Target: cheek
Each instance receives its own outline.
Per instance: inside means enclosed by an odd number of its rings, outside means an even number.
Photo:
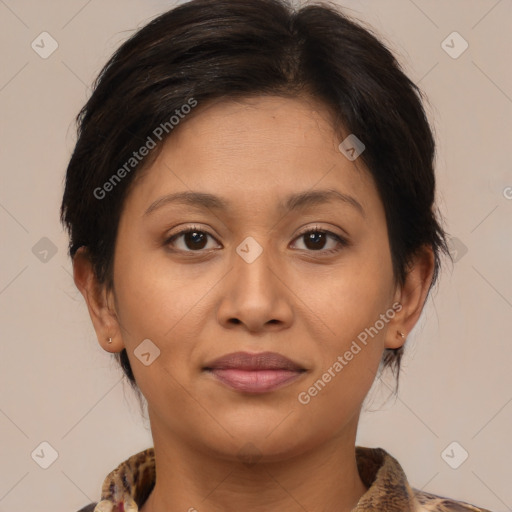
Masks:
[[[311,377],[302,388],[303,395],[297,397],[298,404],[309,409],[312,414],[328,414],[335,423],[349,416],[359,407],[370,388],[377,372],[384,348],[384,340],[389,322],[395,314],[391,309],[390,297],[391,287],[390,271],[381,265],[381,260],[354,256],[354,260],[340,271],[337,279],[326,277],[316,281],[314,288],[310,288],[307,296],[309,308],[317,313],[321,321],[315,322],[318,330],[310,335],[316,340],[317,359],[320,363]]]
[[[176,267],[165,263],[165,258],[152,256],[147,253],[143,261],[133,256],[120,257],[117,263],[115,279],[119,321],[121,325],[123,339],[137,383],[149,402],[164,394],[171,393],[178,404],[183,398],[178,383],[187,382],[189,378],[190,364],[194,359],[197,342],[201,337],[201,327],[204,323],[205,313],[201,305],[207,290],[214,286],[215,280],[203,272],[203,276],[192,276],[182,271],[178,272]],[[138,357],[142,341],[147,339],[151,340],[152,345],[147,343],[151,354],[159,354],[147,367]],[[163,396],[163,401],[170,398]]]
[[[340,427],[358,411],[375,378],[384,349],[384,337],[388,324],[382,320],[389,308],[383,295],[375,286],[375,279],[366,287],[356,287],[344,286],[338,289],[338,301],[330,302],[329,306],[329,334],[316,338],[317,361],[321,363],[315,368],[314,374],[304,383],[296,397],[299,407],[308,412],[306,421],[313,421],[314,416],[323,417],[326,422]],[[325,432],[332,428],[326,424],[321,427]],[[393,317],[387,316],[388,321]]]
[[[119,307],[119,315],[130,337],[153,337],[162,341],[174,338],[176,331],[182,330],[184,325],[196,325],[193,317],[200,311],[200,300],[215,283],[214,278],[194,265],[172,265],[160,252],[143,254],[120,257],[116,263],[115,281]]]
[[[323,340],[322,345],[328,348],[332,360],[333,353],[343,353],[358,336],[364,340],[365,334],[389,309],[392,286],[389,269],[383,265],[379,258],[372,259],[368,253],[360,255],[359,251],[346,258],[336,271],[303,279],[294,279],[294,292],[306,302],[310,313],[309,325],[316,325],[315,338]],[[377,340],[382,338],[386,328],[379,323],[378,334],[369,339]],[[379,344],[375,340],[373,345]],[[327,364],[331,361],[323,361]]]

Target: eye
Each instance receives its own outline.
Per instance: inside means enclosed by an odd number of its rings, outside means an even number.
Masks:
[[[347,240],[334,232],[316,227],[302,232],[295,240],[304,239],[306,248],[300,250],[305,250],[309,252],[318,252],[330,254],[338,252],[344,247],[349,245]],[[213,249],[207,247],[208,241],[208,237],[214,239],[212,235],[196,226],[191,226],[172,235],[165,240],[165,245],[170,245],[177,250],[187,252],[200,252],[204,249]],[[331,239],[331,248],[325,249],[325,244]],[[181,244],[175,242],[180,240]]]
[[[203,249],[204,249],[208,242],[207,238],[210,237],[213,239],[212,235],[205,231],[200,229],[195,225],[174,234],[165,241],[165,245],[172,245],[179,250],[187,252],[198,252]],[[182,242],[181,247],[176,247],[175,241],[182,238]]]
[[[297,240],[303,238],[305,242],[306,250],[330,254],[338,252],[344,247],[350,245],[346,239],[335,233],[315,226],[315,227],[302,232],[296,239]],[[324,249],[325,245],[329,238],[334,242],[329,249]]]

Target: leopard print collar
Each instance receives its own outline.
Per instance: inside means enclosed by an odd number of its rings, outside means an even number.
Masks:
[[[361,479],[368,489],[352,512],[487,512],[491,511],[467,503],[435,495],[410,487],[403,470],[397,460],[381,448],[371,448],[356,446],[356,459]],[[155,461],[153,448],[148,448],[128,458],[106,476],[102,487],[101,502],[93,503],[77,512],[137,512],[149,496],[155,484]]]

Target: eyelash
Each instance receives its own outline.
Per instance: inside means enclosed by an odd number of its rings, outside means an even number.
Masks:
[[[305,249],[306,252],[328,254],[332,254],[340,252],[344,248],[350,245],[347,239],[331,231],[314,226],[314,228],[310,228],[299,233],[294,240],[298,239],[303,236],[310,233],[320,233],[328,235],[336,240],[338,245],[335,249],[321,250],[309,250]],[[202,233],[214,238],[211,234],[197,226],[193,225],[189,227],[173,234],[165,240],[164,245],[169,245],[176,239],[183,235],[194,232]],[[184,250],[178,249],[177,252],[196,253],[206,252],[207,250],[202,249],[197,251],[191,250]]]

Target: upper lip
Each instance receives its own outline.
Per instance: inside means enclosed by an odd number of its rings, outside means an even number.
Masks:
[[[280,354],[272,352],[249,353],[247,352],[236,352],[225,355],[210,362],[205,365],[204,369],[229,369],[252,370],[281,370],[302,371],[306,370],[298,364],[286,357]]]

